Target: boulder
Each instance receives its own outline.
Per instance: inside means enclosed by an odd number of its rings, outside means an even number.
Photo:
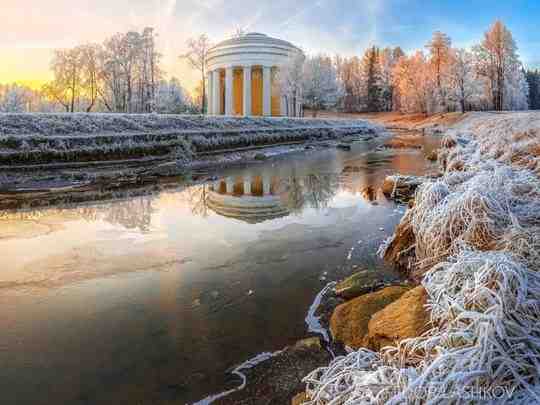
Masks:
[[[361,296],[338,306],[332,315],[330,322],[330,329],[334,339],[354,349],[364,347],[364,340],[368,333],[368,326],[371,316],[399,298],[410,289],[406,287],[396,286],[391,286],[375,292]]]
[[[387,197],[406,202],[413,198],[418,187],[427,180],[423,177],[417,176],[411,176],[393,175],[385,178],[382,187],[383,194]]]
[[[438,152],[437,150],[433,150],[428,153],[427,152],[426,159],[427,159],[431,161],[437,161],[438,157]]]
[[[429,325],[429,315],[425,307],[427,300],[427,293],[423,286],[419,286],[402,295],[400,298],[391,303],[371,317],[368,326],[368,333],[364,343],[365,345],[373,350],[379,350],[383,347],[397,344],[402,340],[419,336],[427,330]]]
[[[406,213],[397,227],[392,238],[386,247],[383,256],[385,261],[391,263],[401,269],[401,270],[408,271],[411,263],[415,262],[415,237],[411,221],[412,211],[410,208]],[[413,206],[415,200],[411,200]]]
[[[257,153],[254,155],[254,159],[260,161],[266,160],[267,158],[267,156],[263,153]]]
[[[301,392],[293,397],[291,401],[291,405],[301,405],[306,402],[310,400],[305,392]]]
[[[336,295],[344,299],[349,300],[357,297],[377,290],[384,286],[384,279],[382,278],[380,273],[372,271],[365,270],[354,274],[337,284],[334,289]]]

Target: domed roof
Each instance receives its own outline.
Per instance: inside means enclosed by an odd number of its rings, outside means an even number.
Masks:
[[[250,33],[222,41],[209,50],[207,57],[208,71],[230,67],[248,65],[257,66],[280,66],[286,63],[293,54],[304,54],[300,49],[289,42],[256,32],[250,32]]]
[[[251,32],[246,34],[232,38],[222,41],[215,45],[212,49],[213,50],[220,48],[239,45],[239,46],[247,44],[274,45],[279,45],[291,48],[300,51],[300,49],[295,46],[291,43],[287,41],[280,39],[271,37],[265,34],[257,32]]]

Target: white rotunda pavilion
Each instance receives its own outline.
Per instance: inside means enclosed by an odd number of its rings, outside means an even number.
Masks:
[[[245,35],[220,42],[209,51],[207,58],[207,89],[208,113],[212,115],[245,116],[289,116],[291,111],[296,111],[300,115],[300,106],[287,105],[288,101],[281,93],[277,77],[280,68],[289,62],[291,58],[299,54],[303,54],[301,50],[289,42],[259,33],[250,33]]]

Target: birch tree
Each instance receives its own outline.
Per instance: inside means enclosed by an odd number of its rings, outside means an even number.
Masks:
[[[63,105],[67,112],[75,112],[75,105],[81,90],[82,76],[82,69],[80,48],[75,48],[71,49],[55,50],[51,65],[54,76],[54,81],[43,89],[53,98]]]
[[[303,54],[297,54],[290,57],[287,63],[279,69],[277,79],[281,91],[281,95],[285,98],[286,112],[286,116],[298,116],[297,105],[302,102],[303,77],[304,69],[304,64],[305,58]]]
[[[450,98],[459,105],[461,112],[465,112],[468,107],[472,105],[472,103],[480,97],[481,89],[477,82],[476,77],[473,54],[464,49],[457,49],[454,53],[454,62],[449,71],[449,76],[451,91]]]
[[[197,38],[192,38],[187,41],[188,52],[181,56],[181,58],[186,59],[192,68],[198,70],[200,73],[202,89],[201,106],[201,110],[204,114],[206,110],[206,84],[207,58],[212,45],[206,34],[202,34]]]
[[[340,98],[343,94],[342,86],[338,79],[336,69],[330,57],[323,55],[317,55],[306,60],[304,68],[303,89],[303,100],[305,105],[312,110],[313,117],[316,117],[319,110],[331,108],[336,106]]]
[[[501,21],[496,21],[490,29],[485,33],[483,42],[474,48],[477,62],[477,73],[486,79],[486,85],[491,99],[492,107],[498,111],[502,110],[505,104],[504,100],[506,87],[505,82],[509,75],[513,75],[512,69],[515,69],[518,64],[517,47],[511,33]]]

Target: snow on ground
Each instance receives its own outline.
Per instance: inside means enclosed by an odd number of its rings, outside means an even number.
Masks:
[[[353,135],[369,137],[383,132],[384,128],[361,120],[342,120],[252,117],[212,117],[196,115],[120,114],[0,114],[0,164],[48,163],[137,159],[145,157],[160,157],[172,155],[179,160],[188,160],[197,153],[247,147],[311,141],[336,140],[347,135]]]
[[[403,341],[398,346],[385,348],[379,354],[363,349],[334,360],[329,366],[316,370],[305,379],[311,404],[386,404],[461,403],[466,404],[489,403],[540,403],[540,180],[538,176],[538,147],[540,124],[540,113],[473,113],[453,127],[443,141],[440,162],[444,170],[443,177],[420,186],[415,199],[415,207],[408,211],[401,224],[412,228],[415,238],[415,263],[411,270],[423,276],[422,283],[428,294],[428,307],[431,312],[432,329],[423,336]]]

